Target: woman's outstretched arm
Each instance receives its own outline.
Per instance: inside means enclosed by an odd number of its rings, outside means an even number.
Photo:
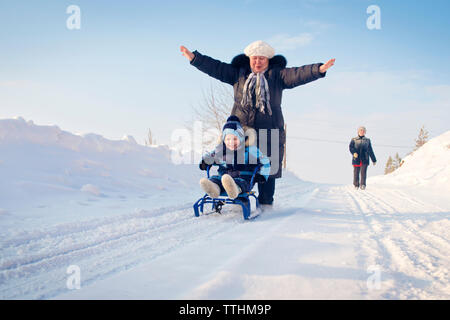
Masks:
[[[189,60],[191,65],[195,66],[197,68],[201,71],[223,82],[233,85],[238,80],[239,74],[239,69],[230,64],[219,61],[212,58],[208,56],[201,54],[197,51],[191,52],[185,46],[180,46],[180,50],[185,57]]]
[[[330,67],[334,65],[335,59],[330,59],[326,64],[320,63],[306,65],[299,67],[294,67],[282,69],[280,73],[283,88],[288,89],[296,87],[318,79],[325,77],[326,72]]]

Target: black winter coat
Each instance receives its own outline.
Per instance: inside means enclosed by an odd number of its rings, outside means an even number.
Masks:
[[[372,162],[377,162],[376,158],[372,148],[370,139],[369,139],[364,136],[362,137],[359,136],[352,139],[349,145],[349,149],[352,156],[352,165],[358,165],[361,163],[369,165],[369,155]],[[359,154],[357,158],[354,158],[353,155],[355,153]]]
[[[281,174],[284,146],[286,139],[284,128],[284,120],[281,107],[282,93],[283,89],[290,89],[324,77],[326,73],[320,73],[319,68],[324,63],[319,63],[298,67],[286,68],[287,61],[282,55],[277,55],[269,60],[269,66],[264,75],[268,82],[270,97],[270,103],[272,111],[272,116],[264,115],[254,108],[243,108],[241,104],[243,93],[243,88],[246,80],[251,71],[249,59],[245,54],[240,54],[233,58],[231,64],[225,63],[202,54],[194,50],[195,57],[190,63],[203,72],[221,81],[229,84],[234,87],[234,103],[231,115],[235,115],[239,118],[242,125],[257,129],[279,129],[279,166],[272,165],[272,169],[277,169],[271,171],[271,178],[280,178]],[[268,130],[267,148],[261,148],[258,134],[258,145],[262,150],[267,149],[266,155],[270,157],[272,152],[271,151],[270,130]]]

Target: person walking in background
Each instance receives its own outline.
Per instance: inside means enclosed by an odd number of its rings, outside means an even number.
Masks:
[[[319,63],[287,68],[287,59],[281,55],[275,55],[275,50],[264,41],[259,40],[250,44],[244,49],[244,53],[235,56],[229,64],[214,59],[197,51],[192,52],[182,45],[180,50],[193,66],[212,77],[233,86],[234,90],[234,103],[231,114],[237,116],[244,128],[251,128],[257,131],[257,145],[271,160],[271,171],[269,179],[264,182],[258,183],[258,199],[263,209],[271,208],[274,200],[275,184],[275,179],[281,177],[284,146],[286,139],[284,128],[284,120],[281,107],[283,89],[291,89],[318,79],[325,77],[327,70],[334,64],[335,59],[330,60],[324,64]]]
[[[367,169],[370,163],[369,156],[375,166],[376,164],[376,158],[372,148],[371,141],[365,136],[366,132],[366,128],[363,126],[358,127],[358,136],[352,139],[349,146],[350,153],[352,154],[352,164],[354,168],[354,174],[353,183],[356,189],[360,188],[363,191],[366,187]]]

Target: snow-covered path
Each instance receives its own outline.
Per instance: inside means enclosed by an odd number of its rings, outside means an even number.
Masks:
[[[140,210],[127,214],[56,225],[22,232],[1,241],[0,282],[1,298],[39,298],[80,299],[112,298],[177,299],[181,298],[208,299],[330,299],[379,299],[450,298],[449,268],[450,264],[449,251],[450,209],[442,199],[429,204],[430,195],[421,197],[417,192],[391,187],[374,186],[360,192],[348,186],[330,186],[309,184],[288,175],[277,186],[277,208],[250,222],[243,221],[238,208],[228,208],[223,215],[212,215],[199,218],[193,217],[192,202],[148,210]],[[66,271],[70,265],[79,266],[81,273],[81,290],[67,290],[66,283],[69,276]]]
[[[407,299],[418,298],[422,299],[445,298],[450,298],[449,270],[450,264],[450,234],[449,209],[419,199],[420,194],[408,194],[403,190],[399,189],[375,188],[366,192],[356,192],[348,187],[342,188],[352,211],[362,217],[366,232],[361,234],[360,250],[367,258],[366,264],[371,264],[379,266],[389,282],[382,297]]]

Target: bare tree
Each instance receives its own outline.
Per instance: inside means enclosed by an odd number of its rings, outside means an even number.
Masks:
[[[224,84],[219,83],[217,84],[211,84],[208,90],[203,90],[203,100],[196,106],[192,107],[193,111],[193,120],[185,123],[185,127],[192,132],[194,131],[194,121],[200,121],[202,124],[202,147],[206,149],[212,148],[217,142],[220,137],[223,125],[225,124],[226,120],[230,115],[234,101],[233,93],[229,86],[225,86]],[[213,132],[217,132],[214,134],[204,134],[207,132]]]
[[[145,144],[146,146],[150,146],[156,144],[156,140],[153,139],[152,133],[150,129],[148,131],[148,136],[146,140],[145,139]]]

